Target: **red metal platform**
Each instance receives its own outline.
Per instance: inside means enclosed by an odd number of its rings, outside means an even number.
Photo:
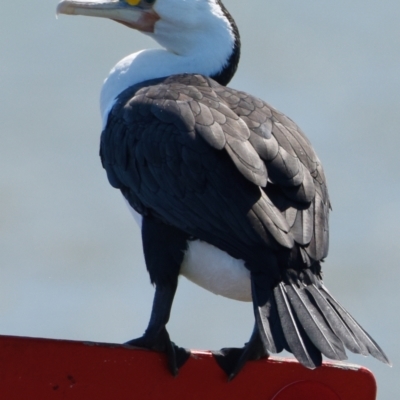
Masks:
[[[376,383],[371,371],[359,366],[328,363],[313,371],[308,370],[293,360],[274,358],[247,363],[239,375],[231,382],[227,382],[226,376],[218,366],[209,352],[196,351],[181,370],[179,376],[175,378],[170,375],[166,367],[166,361],[162,354],[142,350],[132,349],[119,345],[16,337],[0,336],[0,399],[13,400],[37,399],[42,400],[52,399],[91,400],[159,399],[200,400],[217,399],[244,400],[376,400]]]

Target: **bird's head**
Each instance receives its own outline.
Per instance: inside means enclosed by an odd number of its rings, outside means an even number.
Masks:
[[[137,83],[152,79],[183,73],[196,73],[211,77],[221,84],[226,85],[235,74],[240,56],[240,39],[235,23],[219,0],[114,0],[90,1],[62,0],[57,7],[57,14],[80,15],[107,18],[118,22],[152,37],[165,49],[139,51],[124,58],[112,69],[102,88],[101,101],[101,107],[104,124],[107,119],[108,112],[118,94],[127,88]]]
[[[88,1],[64,0],[59,3],[56,14],[80,15],[107,18],[118,22],[153,37],[161,46],[178,55],[187,55],[198,50],[199,44],[214,48],[223,41],[230,52],[239,39],[236,27],[231,17],[219,0],[122,0]]]

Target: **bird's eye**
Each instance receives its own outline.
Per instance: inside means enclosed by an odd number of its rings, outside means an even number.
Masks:
[[[132,6],[137,6],[142,2],[148,5],[152,5],[154,4],[156,0],[124,0],[126,3]]]

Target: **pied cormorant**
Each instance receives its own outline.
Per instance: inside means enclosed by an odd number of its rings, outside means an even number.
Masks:
[[[163,49],[143,50],[127,56],[112,69],[102,88],[101,107],[103,122],[100,155],[110,184],[121,191],[141,228],[145,261],[155,293],[150,322],[143,336],[127,343],[131,345],[166,352],[171,373],[176,374],[191,353],[171,342],[166,328],[180,274],[208,290],[233,299],[253,302],[255,325],[249,342],[241,349],[224,349],[214,354],[219,364],[232,379],[246,362],[287,349],[307,368],[319,367],[323,355],[335,360],[346,360],[345,347],[355,353],[372,355],[385,363],[390,363],[382,350],[328,291],[322,282],[321,263],[328,253],[328,218],[330,203],[323,168],[308,139],[293,121],[262,100],[226,86],[236,72],[240,54],[240,39],[236,25],[220,0],[126,0],[78,1],[64,0],[58,6],[58,13],[109,18],[148,35],[159,43]]]

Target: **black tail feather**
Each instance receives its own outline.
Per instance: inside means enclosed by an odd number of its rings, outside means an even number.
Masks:
[[[291,351],[294,355],[302,364],[308,368],[313,369],[321,365],[322,361],[321,353],[310,340],[300,324],[296,315],[293,311],[292,307],[286,293],[285,287],[283,283],[279,283],[274,289],[274,294],[283,331],[285,338]]]
[[[380,347],[370,336],[354,319],[330,294],[328,290],[322,285],[320,290],[330,304],[336,311],[340,317],[343,321],[353,333],[353,334],[358,340],[358,342],[363,344],[366,348],[369,354],[386,364],[391,365],[389,360],[383,351]]]
[[[307,294],[304,290],[299,288],[294,284],[285,285],[285,287],[290,303],[306,333],[316,347],[326,356],[335,360],[343,360],[347,359],[344,347],[342,342],[335,334],[320,313],[318,309],[311,302]]]
[[[391,365],[386,355],[379,346],[341,305],[333,298],[323,284],[321,279],[307,270],[303,276],[292,275],[272,289],[267,285],[267,281],[252,274],[252,289],[254,313],[259,334],[264,347],[271,353],[278,353],[285,349],[290,352],[305,366],[312,369],[320,365],[322,361],[322,354],[334,360],[347,360],[344,346],[355,354],[370,355],[387,364]]]
[[[253,305],[256,322],[262,342],[269,352],[274,353],[280,353],[283,349],[290,350],[283,333],[274,296],[270,289],[258,287],[253,277],[252,282],[252,287]]]
[[[322,314],[325,318],[327,322],[335,333],[342,341],[346,348],[353,352],[357,354],[361,354],[365,356],[369,354],[367,349],[365,345],[357,339],[357,338],[338,314],[334,308],[330,304],[327,300],[321,293],[319,289],[313,284],[306,286],[306,289],[310,294],[315,301]]]

